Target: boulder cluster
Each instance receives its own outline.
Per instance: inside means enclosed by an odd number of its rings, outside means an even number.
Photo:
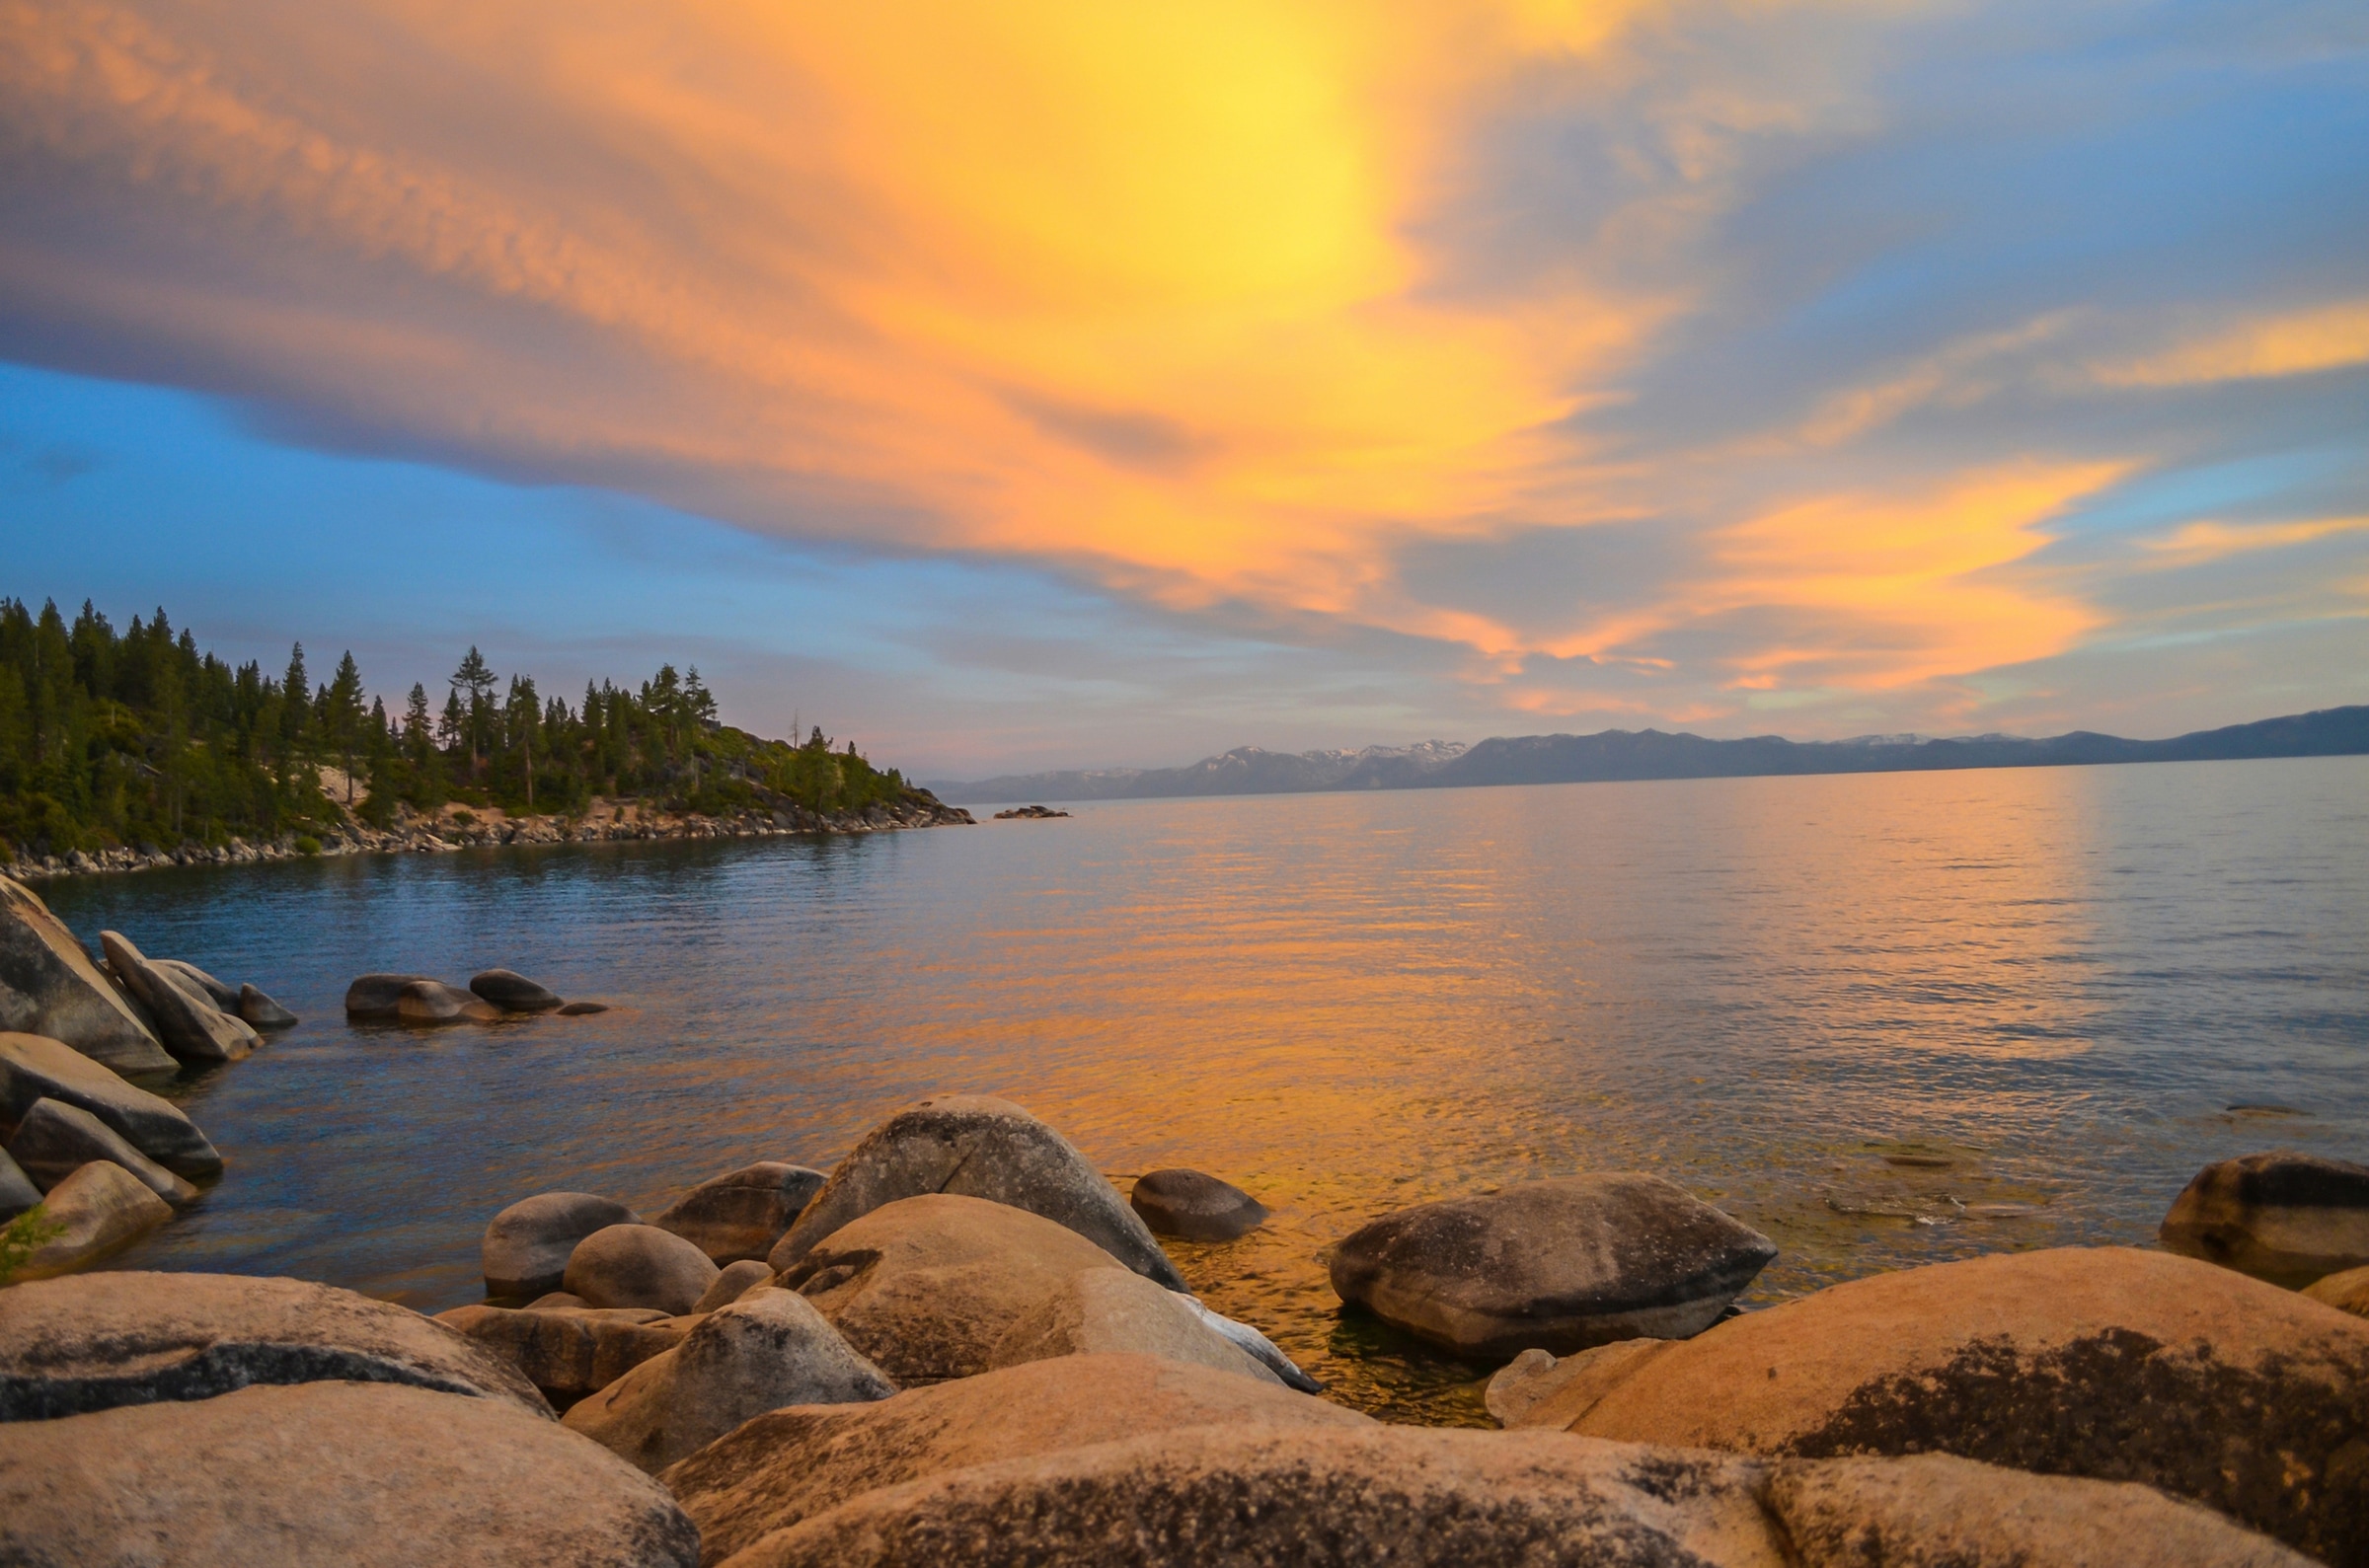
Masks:
[[[425,1025],[465,1022],[494,1022],[505,1017],[546,1013],[573,1016],[606,1011],[607,1004],[588,1001],[570,1002],[536,981],[501,967],[477,973],[463,990],[427,976],[406,973],[373,973],[358,977],[349,986],[343,1003],[348,1020]]]
[[[1386,1214],[1339,1243],[1330,1262],[1342,1298],[1468,1356],[1509,1361],[1489,1384],[1500,1432],[1392,1427],[1329,1401],[1265,1336],[1193,1299],[1156,1236],[1222,1244],[1266,1218],[1250,1194],[1195,1170],[1146,1172],[1126,1198],[1061,1135],[1006,1100],[944,1095],[889,1117],[830,1171],[766,1160],[703,1180],[651,1218],[590,1192],[536,1193],[492,1216],[479,1245],[488,1301],[429,1317],[317,1284],[227,1276],[112,1273],[0,1291],[0,1561],[78,1563],[481,1562],[823,1568],[827,1565],[1602,1564],[1812,1568],[2369,1564],[2369,1321],[2233,1270],[2174,1254],[2102,1247],[1996,1256],[1868,1278],[1746,1315],[1726,1310],[1773,1251],[1757,1233],[1666,1182],[1628,1173],[1567,1178]],[[2257,1198],[2256,1232],[2322,1233]]]

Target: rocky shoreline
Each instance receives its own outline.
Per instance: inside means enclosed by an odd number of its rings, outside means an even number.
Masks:
[[[633,804],[597,800],[582,814],[511,816],[496,808],[445,807],[430,814],[400,806],[390,828],[372,828],[347,813],[341,826],[317,837],[289,833],[264,842],[234,838],[220,845],[186,844],[175,850],[127,847],[0,861],[0,874],[25,883],[74,876],[183,866],[248,864],[312,857],[374,854],[428,854],[512,845],[858,835],[938,826],[976,825],[970,811],[932,800],[878,804],[859,812],[822,813],[793,804],[722,815],[647,811]]]

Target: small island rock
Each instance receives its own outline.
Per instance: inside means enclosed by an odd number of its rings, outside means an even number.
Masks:
[[[790,1163],[763,1161],[702,1181],[655,1218],[654,1224],[693,1242],[721,1266],[746,1259],[763,1260],[826,1179],[822,1172]]]
[[[2161,1226],[2160,1236],[2167,1249],[2279,1283],[2299,1286],[2325,1275],[2369,1265],[2369,1166],[2289,1152],[2272,1152],[2220,1161],[2204,1167],[2178,1196]]]
[[[85,1164],[104,1159],[127,1171],[158,1196],[179,1209],[197,1200],[199,1190],[147,1157],[87,1110],[45,1097],[31,1107],[7,1146],[16,1164],[46,1193]]]
[[[251,984],[243,984],[238,995],[236,1009],[239,1016],[256,1029],[280,1029],[294,1026],[300,1021],[295,1015],[263,991]]]
[[[505,1011],[533,1013],[562,1008],[564,999],[541,985],[508,969],[497,968],[484,971],[472,977],[468,989],[489,1004]]]
[[[396,1017],[402,1022],[412,1024],[437,1024],[497,1021],[501,1015],[500,1010],[473,994],[434,980],[418,980],[406,985],[399,994],[396,1005]]]
[[[807,1301],[788,1291],[767,1289],[709,1313],[676,1347],[641,1364],[611,1385],[573,1407],[563,1421],[647,1472],[655,1473],[766,1411],[786,1407],[883,1400],[896,1390],[880,1371],[855,1351]]]
[[[693,1244],[652,1225],[615,1224],[593,1232],[577,1243],[568,1262],[561,1287],[597,1307],[650,1307],[674,1314],[689,1313],[719,1275],[716,1265]]]
[[[1184,1282],[1144,1224],[1095,1166],[1054,1130],[1010,1101],[986,1096],[948,1095],[925,1100],[894,1115],[865,1137],[834,1171],[768,1258],[779,1273],[839,1229],[881,1206],[928,1192],[987,1200],[1043,1216],[1089,1239],[1134,1271],[1172,1290],[1185,1290]]]
[[[583,1238],[609,1226],[642,1224],[639,1216],[627,1206],[589,1193],[551,1192],[528,1197],[503,1209],[489,1223],[480,1245],[487,1295],[499,1298],[536,1298],[560,1289],[571,1253]]]
[[[1148,1172],[1137,1178],[1129,1194],[1129,1205],[1154,1233],[1197,1240],[1231,1240],[1255,1230],[1268,1218],[1268,1210],[1249,1193],[1219,1178],[1187,1168],[1164,1168]]]
[[[47,1037],[118,1074],[170,1075],[178,1066],[130,1002],[102,971],[71,933],[28,887],[0,875],[0,1030]]]
[[[36,1035],[0,1032],[0,1132],[12,1132],[35,1103],[45,1097],[87,1109],[142,1153],[179,1176],[200,1180],[219,1175],[224,1165],[220,1154],[179,1108],[155,1094],[131,1084],[102,1065],[55,1040]]]
[[[1365,1307],[1387,1321],[1463,1355],[1505,1358],[1535,1346],[1558,1354],[1631,1337],[1681,1338],[1708,1328],[1778,1251],[1769,1239],[1662,1178],[1637,1173],[1599,1173],[1519,1184],[1493,1194],[1419,1205],[1376,1220],[1339,1242],[1330,1265],[1331,1284],[1343,1301]]]
[[[49,1190],[36,1212],[59,1231],[37,1246],[14,1273],[17,1281],[38,1282],[71,1274],[107,1259],[170,1221],[173,1209],[130,1172],[106,1160],[86,1163]],[[6,1419],[10,1388],[0,1377],[0,1419]],[[0,1296],[4,1304],[29,1287],[22,1284]],[[0,1331],[5,1329],[6,1315],[0,1312]]]
[[[372,973],[358,977],[348,986],[344,1005],[347,1017],[357,1019],[395,1019],[398,1015],[398,1006],[404,989],[411,984],[431,978],[416,974]]]

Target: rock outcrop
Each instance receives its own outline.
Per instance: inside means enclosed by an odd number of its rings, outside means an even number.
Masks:
[[[653,1309],[569,1307],[512,1309],[486,1305],[470,1305],[439,1313],[435,1319],[511,1367],[535,1386],[555,1408],[565,1408],[616,1381],[641,1364],[675,1347],[694,1324],[691,1318],[671,1316]]]
[[[2369,1167],[2340,1160],[2277,1151],[2220,1161],[2203,1168],[2178,1197],[2161,1226],[2160,1238],[2168,1249],[2286,1285],[2302,1286],[2322,1276],[2369,1265]]]
[[[535,1195],[503,1208],[488,1225],[481,1245],[482,1271],[489,1298],[532,1299],[560,1289],[571,1254],[583,1238],[611,1225],[640,1225],[640,1217],[624,1205],[595,1195],[577,1192],[554,1192]]]
[[[764,1412],[788,1406],[833,1405],[885,1399],[896,1390],[880,1371],[857,1353],[805,1300],[788,1291],[763,1289],[707,1315],[673,1348],[641,1364],[613,1384],[578,1403],[563,1418],[567,1426],[592,1439],[647,1472],[656,1473]]]
[[[1534,1405],[1523,1420],[1612,1439],[1810,1457],[1944,1453],[2025,1470],[2140,1483],[2194,1500],[2339,1568],[2369,1565],[2369,1322],[2228,1270],[2160,1253],[2104,1247],[1997,1255],[1868,1277],[1728,1321],[1694,1339],[1640,1351],[1609,1386],[1566,1387]]]
[[[763,1261],[826,1179],[822,1172],[795,1164],[764,1160],[712,1178],[691,1189],[655,1219],[653,1224],[689,1240],[720,1266],[749,1259]]]
[[[1139,1355],[1082,1355],[1039,1361],[897,1394],[878,1403],[781,1409],[762,1414],[667,1470],[662,1478],[700,1528],[706,1561],[722,1562],[775,1532],[870,1492],[993,1462],[1197,1428],[1372,1429],[1377,1423],[1348,1409],[1208,1368]]]
[[[990,1367],[1007,1367],[1031,1361],[1081,1354],[1137,1353],[1200,1365],[1272,1383],[1283,1381],[1260,1360],[1207,1325],[1184,1297],[1119,1268],[1089,1268],[1071,1275],[1047,1298],[1015,1321],[989,1350]]]
[[[1634,1172],[1579,1175],[1512,1186],[1493,1194],[1419,1205],[1374,1221],[1337,1243],[1329,1269],[1339,1298],[1454,1352],[1477,1358],[1503,1358],[1533,1347],[1560,1353],[1631,1337],[1681,1338],[1707,1328],[1777,1253],[1769,1239],[1662,1178]]]
[[[1154,1233],[1197,1240],[1231,1240],[1258,1229],[1268,1218],[1268,1210],[1247,1192],[1214,1176],[1186,1168],[1165,1168],[1148,1172],[1137,1178],[1130,1189],[1128,1204]]]
[[[221,1011],[200,985],[152,962],[127,938],[110,930],[101,933],[101,941],[112,971],[154,1020],[158,1036],[168,1052],[183,1061],[205,1064],[242,1060],[261,1042],[254,1029],[237,1016]]]
[[[49,1037],[116,1073],[138,1076],[171,1074],[177,1066],[148,1023],[38,896],[14,880],[0,876],[0,1030]]]
[[[44,1097],[29,1109],[6,1148],[18,1167],[46,1193],[81,1167],[95,1161],[108,1161],[125,1170],[167,1203],[179,1209],[196,1201],[199,1190],[147,1157],[86,1109]]]
[[[0,1293],[0,1422],[42,1421],[126,1405],[207,1399],[250,1384],[321,1381],[395,1382],[509,1404],[530,1415],[548,1418],[549,1406],[515,1370],[449,1329],[401,1307],[321,1285],[283,1279],[208,1274],[118,1272],[19,1286]],[[163,1211],[165,1205],[132,1181],[138,1196]]]
[[[563,1276],[562,1288],[595,1307],[647,1307],[677,1314],[690,1312],[718,1276],[720,1270],[696,1246],[657,1227],[628,1223],[604,1227],[575,1245]]]
[[[119,1252],[169,1221],[174,1210],[131,1173],[109,1161],[87,1162],[49,1190],[37,1211],[54,1231],[16,1268],[14,1279],[35,1283],[76,1273]],[[8,1395],[5,1381],[0,1381],[0,1419],[5,1419]],[[0,1294],[0,1305],[24,1289]],[[0,1324],[5,1322],[5,1308],[0,1307]]]
[[[987,1096],[938,1096],[899,1112],[867,1135],[838,1166],[769,1256],[777,1273],[791,1267],[839,1229],[881,1206],[918,1195],[940,1193],[985,1200],[1041,1215],[1086,1237],[1136,1272],[1172,1290],[1184,1290],[1184,1281],[1143,1223],[1100,1171],[1058,1133],[1015,1104]]]
[[[0,1132],[12,1132],[35,1103],[45,1097],[87,1109],[142,1153],[178,1175],[201,1181],[219,1175],[224,1165],[220,1154],[180,1109],[159,1096],[130,1083],[101,1064],[55,1040],[36,1035],[0,1032]]]
[[[251,1386],[191,1404],[153,1404],[0,1426],[0,1562],[84,1566],[338,1564],[347,1568],[417,1568],[423,1564],[617,1565],[622,1568],[693,1568],[699,1559],[697,1531],[660,1487],[601,1448],[508,1402],[383,1384],[320,1381],[296,1386]]]
[[[504,1011],[517,1012],[537,1012],[555,1009],[563,1006],[564,999],[538,983],[507,969],[497,968],[480,972],[469,980],[468,989],[489,1004]]]

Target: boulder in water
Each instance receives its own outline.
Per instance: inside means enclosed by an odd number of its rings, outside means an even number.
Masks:
[[[518,1012],[537,1012],[555,1009],[563,1006],[564,999],[540,984],[507,969],[497,968],[480,972],[469,980],[468,989],[486,1002],[505,1011]]]
[[[1331,1283],[1340,1298],[1427,1340],[1473,1357],[1509,1357],[1529,1347],[1564,1352],[1632,1337],[1682,1338],[1710,1326],[1777,1252],[1774,1242],[1662,1178],[1641,1173],[1596,1173],[1519,1184],[1493,1194],[1419,1205],[1373,1221],[1338,1243],[1330,1266]]]
[[[769,1256],[777,1272],[788,1269],[842,1227],[884,1205],[927,1193],[978,1198],[1040,1215],[1081,1234],[1134,1271],[1172,1290],[1185,1290],[1184,1282],[1145,1226],[1101,1172],[1058,1133],[1015,1104],[987,1096],[938,1096],[901,1111],[868,1134],[838,1166]]]
[[[398,1006],[404,989],[411,984],[431,978],[416,974],[372,973],[357,977],[349,986],[344,999],[344,1009],[348,1017],[355,1019],[392,1020],[398,1016]]]
[[[765,1411],[791,1406],[827,1405],[884,1399],[896,1390],[875,1366],[858,1354],[805,1300],[786,1290],[761,1290],[706,1315],[674,1348],[644,1362],[611,1385],[573,1407],[564,1422],[653,1475]]]
[[[692,1243],[653,1226],[627,1223],[607,1226],[578,1242],[570,1256],[561,1287],[597,1307],[649,1307],[674,1314],[689,1313],[719,1275],[716,1265]]]
[[[0,1030],[48,1037],[115,1073],[143,1076],[171,1074],[177,1066],[135,1007],[98,967],[81,944],[37,895],[12,879],[0,875]]]
[[[1250,1194],[1220,1178],[1186,1168],[1162,1168],[1136,1178],[1129,1195],[1129,1205],[1154,1233],[1197,1240],[1230,1240],[1257,1229],[1268,1218],[1268,1210]]]
[[[176,959],[152,959],[151,963],[156,968],[167,971],[196,986],[219,1011],[237,1013],[240,991],[191,963]]]
[[[2279,1283],[2298,1286],[2328,1274],[2369,1265],[2369,1166],[2290,1152],[2272,1152],[2219,1161],[2202,1169],[2178,1196],[2161,1226],[2160,1236],[2167,1249]]]
[[[37,1282],[71,1274],[106,1260],[171,1220],[173,1209],[130,1172],[106,1160],[86,1163],[49,1190],[35,1213],[53,1229],[15,1271],[15,1280]],[[0,1295],[0,1345],[5,1345],[6,1305],[29,1287],[21,1285]],[[10,1393],[5,1376],[0,1374],[0,1419],[5,1419]]]
[[[407,1024],[443,1024],[461,1022],[492,1022],[502,1016],[500,1010],[470,993],[434,980],[417,980],[405,986],[397,998],[396,1018]]]
[[[149,961],[129,939],[115,932],[101,932],[101,942],[113,971],[125,987],[147,1009],[167,1050],[187,1062],[207,1063],[238,1061],[251,1053],[260,1040],[254,1030],[238,1017],[222,1012],[199,985]]]
[[[825,1180],[823,1173],[796,1164],[763,1161],[716,1176],[691,1189],[652,1222],[692,1242],[721,1266],[746,1259],[763,1260]]]
[[[0,1561],[47,1564],[338,1564],[344,1568],[410,1568],[426,1563],[633,1565],[637,1568],[694,1568],[699,1559],[697,1532],[661,1488],[607,1452],[509,1402],[370,1382],[317,1381],[295,1386],[250,1386],[192,1403],[149,1404],[0,1427]]]
[[[460,1333],[518,1372],[557,1407],[564,1408],[613,1383],[642,1363],[678,1345],[690,1326],[689,1320],[650,1309],[596,1309],[580,1307],[545,1307],[538,1304],[516,1310],[486,1305],[465,1306],[439,1314],[435,1320]]]
[[[112,1071],[55,1040],[35,1035],[0,1033],[0,1132],[12,1133],[35,1103],[45,1097],[87,1109],[150,1158],[181,1176],[204,1180],[222,1172],[222,1157],[177,1106],[124,1081]]]
[[[133,1175],[159,1197],[179,1209],[196,1201],[199,1190],[147,1157],[86,1109],[44,1097],[28,1110],[7,1148],[17,1166],[46,1193],[82,1166],[97,1160],[110,1161]]]
[[[293,1027],[299,1020],[295,1015],[263,991],[251,984],[243,984],[240,990],[236,1009],[240,1017],[257,1030]]]
[[[595,1195],[577,1192],[551,1192],[528,1197],[501,1210],[488,1225],[480,1247],[487,1295],[501,1298],[535,1298],[560,1289],[571,1253],[583,1238],[611,1225],[640,1226],[640,1217],[624,1205]]]

